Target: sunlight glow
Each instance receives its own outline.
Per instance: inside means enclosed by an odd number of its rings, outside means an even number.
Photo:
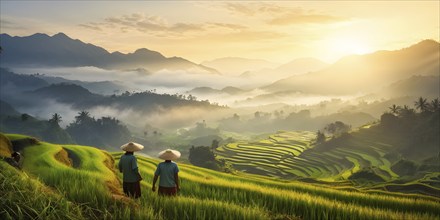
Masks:
[[[335,38],[328,41],[330,51],[336,53],[334,54],[343,55],[356,54],[360,55],[361,54],[365,54],[373,51],[367,44],[366,42],[359,38],[355,37],[344,37],[340,38]]]

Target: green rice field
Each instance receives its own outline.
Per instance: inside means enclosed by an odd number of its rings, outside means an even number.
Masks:
[[[1,219],[436,219],[440,218],[440,198],[412,194],[390,193],[378,190],[374,193],[350,188],[340,189],[327,185],[284,180],[272,177],[244,173],[228,174],[189,165],[178,163],[180,168],[181,190],[177,198],[164,198],[151,191],[151,187],[154,171],[160,160],[137,156],[142,178],[142,197],[136,200],[125,197],[121,191],[121,174],[115,171],[115,166],[123,152],[108,153],[93,147],[70,145],[58,145],[42,142],[24,147],[23,153],[24,157],[23,171],[16,170],[4,162],[0,162],[1,168],[0,182],[2,199],[0,214]],[[302,156],[311,146],[307,143],[314,137],[310,132],[296,133],[275,134],[270,140],[275,140],[280,147],[274,148],[273,158],[261,158],[254,166],[267,164],[275,158],[284,158],[282,152],[291,155],[284,160]],[[331,174],[337,167],[325,169],[319,166],[296,172],[318,175],[325,172]],[[255,154],[254,158],[265,154],[264,146],[270,146],[269,140],[262,141],[255,148],[259,154]],[[357,156],[356,151],[349,151],[353,161],[368,161],[368,157]],[[269,173],[277,174],[274,170],[279,164],[263,166]],[[241,145],[237,144],[223,150],[228,153],[232,149],[239,149]],[[9,136],[15,140],[26,139],[26,136]],[[235,160],[244,160],[237,150]],[[337,151],[334,157],[342,156],[345,151]],[[293,170],[286,162],[286,176],[288,168]],[[294,149],[288,149],[291,144],[296,145]]]

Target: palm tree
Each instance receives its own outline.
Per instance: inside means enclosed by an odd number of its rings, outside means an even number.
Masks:
[[[53,114],[51,119],[48,121],[54,123],[58,125],[60,121],[61,122],[62,121],[62,117],[57,113]]]
[[[394,104],[390,107],[388,108],[390,109],[392,114],[397,115],[401,109],[401,107]]]
[[[415,113],[414,109],[409,108],[409,106],[405,105],[404,104],[403,108],[401,108],[399,112],[399,116],[403,118],[408,118],[414,115]]]
[[[440,105],[439,98],[434,98],[436,99],[432,100],[429,106],[429,108],[432,112],[436,112],[436,111],[440,110]]]
[[[76,122],[77,124],[81,124],[87,122],[90,118],[90,113],[86,111],[82,111],[80,112],[79,112],[78,116],[75,116]]]
[[[429,104],[428,103],[426,98],[420,97],[419,98],[416,102],[415,100],[415,105],[418,110],[419,108],[421,112],[425,112],[427,109]]]

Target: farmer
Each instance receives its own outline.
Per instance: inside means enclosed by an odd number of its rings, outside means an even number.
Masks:
[[[22,159],[23,159],[22,155],[18,152],[13,152],[11,155],[11,157],[4,158],[4,162],[5,161],[11,165],[12,166],[16,168],[21,169],[23,161]]]
[[[177,159],[181,156],[180,152],[173,150],[168,149],[159,153],[158,157],[166,161],[159,163],[155,172],[154,179],[153,178],[152,192],[156,191],[156,187],[155,185],[159,176],[160,176],[159,186],[158,193],[160,195],[172,196],[176,196],[177,192],[180,191],[180,187],[178,175],[179,169],[176,163],[171,161]]]
[[[118,165],[119,171],[123,173],[123,190],[126,195],[131,197],[138,198],[141,196],[140,182],[142,178],[139,172],[136,158],[133,154],[134,151],[140,151],[145,147],[136,143],[131,142],[121,146],[122,151],[123,150],[127,152],[123,155],[121,157]]]

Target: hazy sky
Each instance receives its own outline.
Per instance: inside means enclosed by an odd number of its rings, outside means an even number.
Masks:
[[[267,2],[247,1],[243,2],[233,1],[94,1],[0,1],[0,32],[21,36],[29,35],[39,32],[51,35],[62,32],[74,38],[103,47],[111,52],[116,51],[127,53],[143,47],[160,52],[166,56],[180,56],[195,62],[200,62],[217,58],[230,56],[249,58],[259,58],[277,62],[287,62],[299,57],[315,57],[331,63],[344,55],[355,53],[366,53],[382,49],[397,49],[408,46],[424,39],[433,39],[439,41],[440,35],[439,23],[440,17],[439,1],[371,1],[308,2],[296,1],[273,1]]]

